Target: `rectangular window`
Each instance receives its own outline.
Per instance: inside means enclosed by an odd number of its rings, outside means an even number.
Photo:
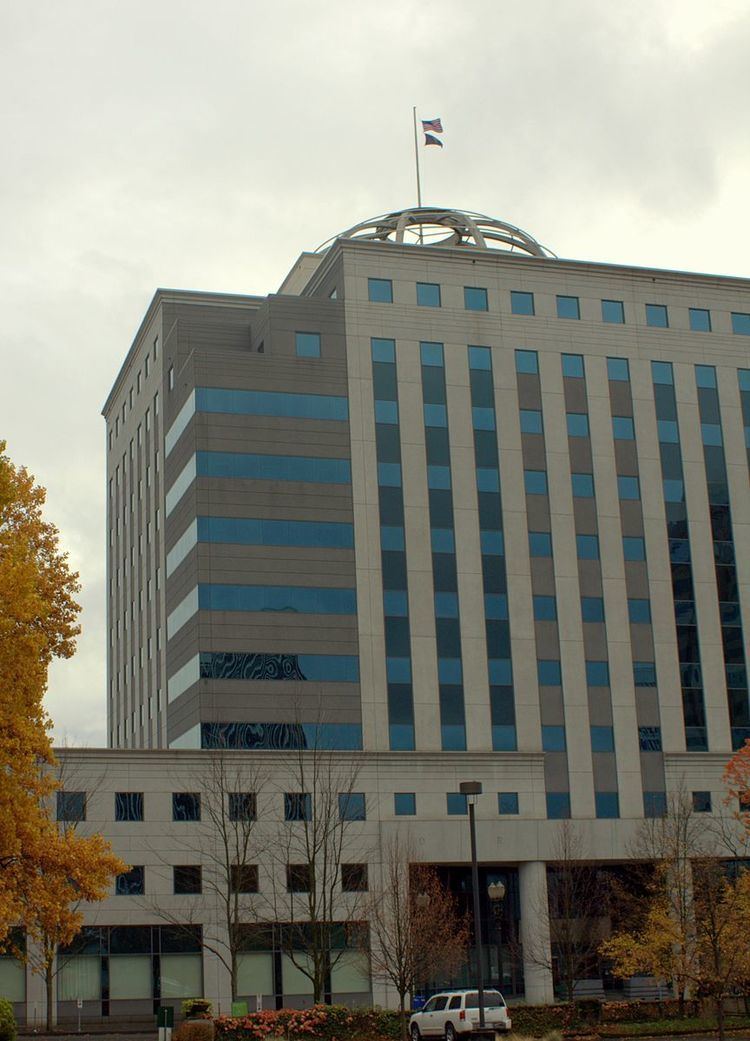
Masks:
[[[623,536],[623,547],[624,559],[627,561],[643,561],[646,559],[645,548],[645,542],[643,537]]]
[[[440,367],[444,367],[444,357],[443,344],[440,342],[420,341],[420,356],[421,364],[425,366]]]
[[[634,431],[634,425],[632,417],[612,416],[613,437],[617,440],[634,440],[635,436]]]
[[[666,792],[662,791],[644,791],[643,795],[644,809],[644,816],[647,818],[658,818],[666,816],[667,810],[667,803]]]
[[[542,744],[544,752],[564,752],[566,748],[565,730],[564,726],[543,725],[541,728],[542,732]]]
[[[284,793],[284,817],[286,821],[312,821],[312,799],[310,793]]]
[[[608,300],[602,299],[601,306],[602,321],[611,324],[625,324],[624,306],[622,301],[616,300]]]
[[[656,687],[656,671],[654,662],[633,662],[634,678],[635,687]]]
[[[366,802],[364,793],[350,792],[339,794],[338,799],[340,820],[345,821],[362,821],[366,820]]]
[[[640,500],[639,477],[619,475],[617,479],[619,500]]]
[[[567,413],[567,429],[569,437],[581,438],[585,438],[589,437],[589,422],[587,413]]]
[[[486,288],[474,287],[464,287],[464,305],[466,310],[477,311],[488,311],[488,297]]]
[[[446,794],[447,808],[448,815],[466,815],[468,811],[467,796],[459,792],[450,792]]]
[[[594,535],[576,535],[577,555],[579,559],[599,559],[599,547],[598,536]]]
[[[658,726],[642,726],[638,728],[640,750],[646,752],[662,752],[662,743],[661,728]]]
[[[522,433],[535,434],[543,434],[543,428],[542,412],[538,410],[520,409],[520,428]]]
[[[85,821],[86,817],[86,792],[82,791],[72,791],[58,790],[56,794],[57,796],[57,820],[63,822],[78,822]]]
[[[646,324],[651,327],[663,328],[667,328],[669,324],[668,319],[668,311],[666,305],[656,304],[645,304]]]
[[[575,296],[557,295],[556,300],[558,318],[579,320],[580,316],[579,298]]]
[[[581,597],[581,610],[583,622],[596,623],[604,622],[605,618],[604,605],[604,600],[600,597]]]
[[[202,869],[200,865],[175,865],[173,868],[173,888],[174,894],[178,895],[200,894],[202,891]]]
[[[711,791],[692,791],[692,804],[693,812],[698,813],[710,813],[712,809]]]
[[[131,822],[144,820],[144,797],[142,792],[117,792],[115,795],[115,821],[124,821]]]
[[[371,338],[371,352],[373,362],[377,362],[387,364],[395,364],[395,340],[386,338]]]
[[[596,817],[602,819],[614,819],[619,817],[619,797],[617,792],[595,792],[595,797]]]
[[[589,498],[594,498],[594,483],[593,474],[585,473],[571,473],[572,487],[572,493],[574,497]]]
[[[557,619],[556,608],[556,601],[554,596],[549,596],[535,595],[533,598],[533,608],[535,620],[545,621],[553,621]]]
[[[534,470],[524,470],[524,480],[526,494],[547,495],[547,476],[546,471]]]
[[[567,792],[550,792],[546,794],[547,819],[567,819],[571,817],[570,800],[570,794]]]
[[[394,793],[394,814],[397,816],[416,816],[416,793]]]
[[[623,382],[629,382],[630,378],[629,367],[629,362],[626,358],[609,357],[607,360],[607,365],[608,379],[612,381]]]
[[[569,378],[583,379],[585,374],[583,356],[578,354],[562,354],[562,368],[563,376]]]
[[[312,865],[307,863],[305,864],[287,864],[286,869],[287,881],[287,891],[291,893],[309,893],[311,889]]]
[[[441,289],[439,284],[416,282],[416,289],[417,305],[425,307],[441,307]]]
[[[531,557],[536,557],[547,558],[552,556],[552,549],[551,534],[548,532],[529,532],[529,551]]]
[[[368,278],[368,299],[370,302],[393,303],[393,294],[392,281],[389,279],[375,278]]]
[[[689,323],[691,331],[704,332],[711,332],[711,319],[710,310],[698,308],[689,308]]]
[[[500,792],[498,795],[498,812],[502,815],[519,815],[519,800],[517,792]]]
[[[145,891],[145,866],[133,866],[127,871],[116,875],[115,882],[115,895],[144,895]]]
[[[305,358],[319,358],[321,355],[321,337],[319,332],[309,332],[299,331],[295,333],[295,347],[297,356]]]
[[[259,877],[258,866],[253,864],[232,864],[230,874],[230,891],[233,893],[258,893],[259,889]]]
[[[540,660],[537,661],[538,677],[538,683],[542,686],[562,686],[560,660]]]
[[[172,793],[172,805],[173,821],[182,821],[186,822],[195,821],[200,821],[201,817],[201,798],[200,793],[184,792]]]
[[[606,687],[610,685],[609,669],[607,661],[595,660],[587,660],[585,664],[586,668],[586,677],[587,685],[591,687]]]
[[[533,374],[538,374],[538,354],[536,351],[517,349],[515,353],[516,370],[518,373]]]
[[[534,300],[534,294],[530,292],[518,291],[511,291],[510,295],[511,301],[511,312],[516,315],[533,316],[535,313]]]
[[[614,734],[612,726],[590,726],[591,746],[593,752],[614,752]]]
[[[746,335],[750,336],[750,313],[741,313],[731,312],[731,318],[732,330],[734,334],[741,335]]]
[[[353,863],[351,864],[341,863],[341,887],[343,892],[366,892],[368,889],[368,872],[366,863]]]
[[[628,602],[629,621],[634,624],[643,623],[647,624],[651,622],[650,602],[648,599],[638,599],[630,598]]]

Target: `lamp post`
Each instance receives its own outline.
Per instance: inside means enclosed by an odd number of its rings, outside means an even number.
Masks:
[[[472,872],[473,909],[477,972],[477,984],[479,1011],[479,1027],[481,1031],[485,1028],[484,994],[483,979],[481,928],[477,854],[476,845],[475,805],[478,797],[482,792],[482,783],[477,781],[461,782],[458,790],[467,798],[469,817]]]
[[[499,989],[503,990],[502,933],[502,902],[506,894],[506,887],[504,883],[498,880],[488,885],[487,889],[497,936]]]

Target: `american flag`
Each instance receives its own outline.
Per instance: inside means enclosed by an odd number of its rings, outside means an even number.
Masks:
[[[424,132],[444,133],[440,117],[432,120],[421,120]]]
[[[442,148],[443,147],[443,143],[440,139],[429,133],[425,133],[425,145],[436,145]]]

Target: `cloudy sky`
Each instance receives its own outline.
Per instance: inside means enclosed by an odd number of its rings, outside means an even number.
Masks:
[[[75,659],[54,666],[47,700],[58,738],[91,745],[105,742],[105,644],[104,425],[99,411],[156,286],[263,294],[276,290],[295,257],[358,220],[415,202],[411,109],[444,122],[446,148],[423,151],[424,201],[486,212],[524,227],[561,256],[750,276],[750,133],[750,6],[740,0],[434,0],[0,0],[0,436],[14,461],[26,464],[48,490],[48,511],[83,581],[83,635]]]

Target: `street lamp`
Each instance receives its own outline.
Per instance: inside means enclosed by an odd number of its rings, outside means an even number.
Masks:
[[[473,909],[477,970],[477,984],[479,1011],[479,1027],[481,1031],[485,1028],[484,994],[483,979],[481,928],[479,890],[476,842],[475,805],[478,797],[482,792],[482,783],[477,781],[461,782],[458,789],[467,799],[469,816],[472,871]]]
[[[498,880],[489,884],[487,890],[493,917],[497,939],[498,968],[499,984],[501,991],[503,988],[502,934],[502,903],[506,894],[506,887],[504,883]]]

